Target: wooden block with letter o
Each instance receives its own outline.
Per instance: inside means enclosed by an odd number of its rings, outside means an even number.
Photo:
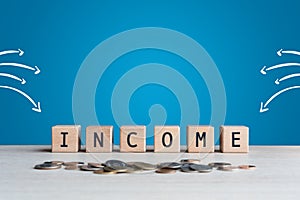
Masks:
[[[146,127],[144,126],[123,126],[121,127],[120,128],[120,152],[145,152],[146,150]]]
[[[154,131],[154,152],[180,152],[180,130],[179,126],[155,126]]]
[[[198,126],[187,126],[187,148],[188,152],[194,153],[207,152],[214,152],[214,127],[210,126],[200,126],[196,125]]]
[[[220,129],[220,148],[221,152],[228,153],[235,153],[233,152],[240,153],[245,153],[249,152],[249,128],[245,126],[221,126]]]
[[[80,146],[81,140],[80,142],[81,130],[81,126],[79,125],[58,125],[52,127],[52,152],[77,152],[80,150]]]
[[[94,153],[101,152],[112,152],[113,129],[113,126],[88,126],[86,129],[86,152]]]

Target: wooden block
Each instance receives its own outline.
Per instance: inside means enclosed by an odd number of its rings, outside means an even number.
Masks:
[[[146,127],[144,126],[124,126],[120,127],[120,152],[146,152]]]
[[[180,152],[180,130],[179,126],[155,126],[154,131],[154,152]]]
[[[220,148],[221,152],[228,153],[232,152],[239,153],[245,153],[249,152],[249,128],[245,126],[221,126],[220,129]]]
[[[52,152],[77,152],[80,150],[80,146],[81,142],[80,140],[81,132],[81,126],[79,125],[58,125],[52,127]]]
[[[101,152],[112,152],[112,148],[113,144],[112,145],[113,139],[113,126],[88,126],[86,129],[86,152],[94,153]]]
[[[215,147],[214,138],[214,127],[210,126],[187,126],[187,148],[188,152],[194,153],[207,152],[214,152],[214,145]]]

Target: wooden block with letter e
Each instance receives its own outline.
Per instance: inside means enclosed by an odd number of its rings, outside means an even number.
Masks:
[[[112,152],[113,129],[113,126],[88,126],[86,129],[86,152],[94,153],[101,152]]]
[[[155,126],[154,131],[154,152],[180,152],[180,130],[179,126]]]
[[[146,127],[144,126],[123,126],[121,127],[120,128],[120,152],[145,152],[146,150]]]
[[[221,126],[220,129],[220,148],[221,152],[228,153],[232,152],[232,153],[236,152],[237,153],[245,153],[249,152],[249,128],[245,126]]]
[[[196,125],[198,126],[187,126],[187,148],[188,152],[194,153],[207,152],[214,152],[214,144],[215,146],[214,139],[214,127],[210,126],[200,126]]]
[[[58,125],[52,127],[52,152],[77,152],[80,150],[80,146],[81,140],[80,142],[81,130],[81,126],[79,125]]]

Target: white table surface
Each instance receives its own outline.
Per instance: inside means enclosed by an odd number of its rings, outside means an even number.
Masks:
[[[117,152],[109,153],[50,153],[50,146],[0,146],[0,199],[19,199],[23,200],[30,199],[94,199],[199,199],[300,199],[300,146],[251,146],[249,154],[217,153],[204,154],[186,153],[121,153]],[[103,162],[109,159],[118,159],[126,161],[143,161],[153,163],[168,161],[178,161],[183,158],[201,158],[204,164],[215,161],[225,161],[230,162],[234,165],[247,164],[253,164],[257,166],[257,170],[241,170],[233,172],[214,171],[206,174],[194,173],[189,174],[180,172],[173,174],[158,174],[150,172],[143,174],[98,175],[90,172],[60,170],[34,170],[32,166],[50,160],[76,161],[95,162]]]

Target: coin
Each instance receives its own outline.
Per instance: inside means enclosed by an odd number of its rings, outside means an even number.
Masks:
[[[162,168],[158,169],[154,172],[158,173],[167,174],[171,174],[176,173],[176,170],[175,169],[165,168]]]
[[[191,163],[185,163],[181,165],[181,171],[187,173],[189,173],[198,172],[196,171],[195,170],[190,168]]]
[[[150,164],[151,163],[139,162],[127,162],[127,165],[135,166],[144,170],[153,170],[157,168],[156,165]]]
[[[181,164],[176,162],[164,162],[166,163],[161,163],[157,165],[157,168],[161,168],[176,169],[180,169],[181,168]]]
[[[134,165],[128,165],[127,168],[126,173],[139,173],[145,171],[139,167],[138,167]]]
[[[194,164],[190,164],[190,168],[196,171],[201,173],[205,173],[212,172],[213,167],[212,169],[212,167],[208,165]]]
[[[79,169],[77,165],[68,165],[70,166],[65,166],[64,169],[67,170],[78,170]]]
[[[50,170],[57,169],[61,168],[61,165],[49,163],[45,163],[41,164],[35,165],[34,169],[45,170]]]
[[[91,167],[88,165],[82,165],[78,168],[80,168],[80,170],[85,171],[91,171],[100,170],[100,168],[97,168]]]
[[[124,170],[126,171],[128,165],[124,162],[119,160],[109,160],[105,162],[105,166],[115,170],[122,170],[120,171]]]
[[[181,158],[180,163],[196,163],[194,164],[200,163],[200,160],[198,159],[182,159]]]
[[[79,162],[64,162],[63,166],[64,165],[65,166],[69,166],[80,165],[84,165],[84,162],[83,162],[77,161]]]
[[[248,170],[252,169],[256,169],[256,166],[254,165],[240,165],[239,168],[242,169]]]
[[[44,164],[52,164],[63,165],[64,162],[62,161],[45,161]]]
[[[102,163],[95,163],[89,162],[88,165],[89,167],[98,168],[102,168],[103,167]]]
[[[102,174],[105,175],[114,174],[117,172],[111,171],[106,171],[102,169],[98,170],[93,171],[94,174]]]
[[[235,166],[221,166],[217,167],[217,170],[226,171],[232,171],[240,169],[239,167]]]
[[[227,166],[231,165],[231,163],[225,162],[211,162],[213,163],[209,163],[208,165],[214,168],[225,166]]]

